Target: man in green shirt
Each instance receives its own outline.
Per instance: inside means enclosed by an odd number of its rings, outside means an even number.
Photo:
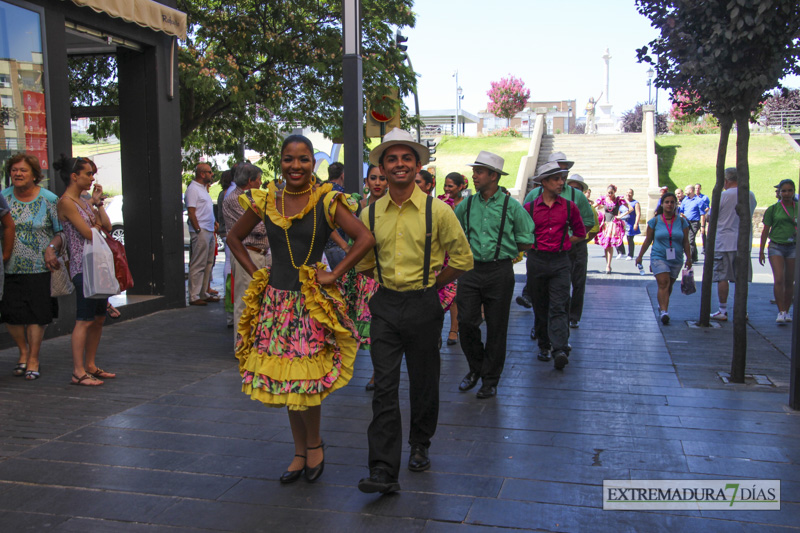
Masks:
[[[573,245],[569,253],[571,264],[571,277],[572,293],[569,306],[569,327],[578,329],[582,314],[587,276],[588,258],[588,246],[589,238]],[[588,187],[581,176],[567,177],[567,185],[561,193],[562,197],[575,203],[579,210],[588,235],[595,222],[595,215],[589,202],[583,194]],[[555,152],[548,157],[548,162],[557,162],[562,169],[569,170],[575,163],[567,159],[563,152]],[[537,198],[541,193],[541,187],[537,187],[529,192],[523,203],[528,204]],[[531,336],[535,335],[531,330]]]
[[[503,170],[504,158],[482,150],[473,165],[473,182],[477,193],[458,205],[455,212],[467,236],[474,259],[474,269],[463,274],[458,282],[456,298],[461,346],[467,358],[470,370],[458,387],[463,392],[472,389],[480,378],[483,384],[476,395],[479,399],[492,398],[495,394],[504,365],[509,314],[515,283],[512,261],[522,251],[530,249],[533,242],[533,221],[517,201],[501,190],[498,183],[501,175],[508,175]],[[486,344],[482,343],[480,329],[482,310],[487,324]]]

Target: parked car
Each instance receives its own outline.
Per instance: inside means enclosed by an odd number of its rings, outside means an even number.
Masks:
[[[120,242],[124,245],[124,225],[122,212],[123,200],[123,194],[107,199],[106,206],[106,213],[108,214],[112,227],[111,237]],[[188,214],[184,207],[183,214],[183,223],[184,247],[190,247],[191,237],[188,227]],[[220,235],[216,235],[217,243],[217,251],[224,251],[224,243]]]

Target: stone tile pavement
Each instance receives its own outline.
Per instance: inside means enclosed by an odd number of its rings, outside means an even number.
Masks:
[[[242,395],[221,306],[179,309],[110,325],[104,331],[99,364],[119,373],[119,378],[94,389],[69,386],[69,337],[45,341],[41,379],[32,383],[10,376],[17,356],[14,350],[0,350],[0,407],[0,531],[153,532],[160,531],[371,531],[479,532],[497,528],[552,531],[779,531],[800,529],[800,415],[786,408],[790,328],[776,327],[767,284],[755,282],[751,288],[748,370],[766,374],[775,385],[724,385],[716,373],[729,370],[731,324],[715,330],[691,330],[683,321],[696,318],[697,297],[672,296],[672,325],[663,328],[656,320],[653,277],[639,277],[632,263],[616,262],[614,275],[603,275],[599,249],[593,246],[585,317],[572,336],[573,354],[563,374],[535,359],[535,344],[529,337],[531,314],[512,303],[508,359],[497,398],[483,401],[456,389],[467,368],[459,346],[442,348],[441,421],[431,449],[432,469],[422,473],[401,472],[401,493],[380,498],[357,491],[357,480],[367,474],[366,428],[371,416],[370,395],[363,389],[372,371],[368,355],[360,352],[352,384],[328,398],[323,407],[323,433],[327,444],[325,473],[318,483],[281,486],[277,480],[293,454],[285,411],[268,409]],[[781,511],[684,511],[662,512],[602,511],[603,479],[701,479],[782,479]],[[408,420],[408,386],[404,381],[400,396]]]

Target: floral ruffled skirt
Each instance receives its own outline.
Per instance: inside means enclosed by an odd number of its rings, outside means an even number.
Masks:
[[[242,390],[252,398],[272,407],[287,407],[292,410],[302,410],[319,405],[328,394],[346,385],[352,377],[357,344],[353,322],[348,316],[345,302],[335,285],[321,286],[316,283],[316,271],[304,266],[300,273],[301,291],[278,290],[268,285],[269,268],[258,270],[244,296],[246,307],[238,327],[240,338],[235,349],[242,381]]]
[[[370,330],[371,314],[369,308],[369,301],[379,287],[379,283],[372,278],[356,272],[353,268],[337,281],[337,285],[344,299],[350,318],[353,322],[355,329],[355,336],[360,348],[369,349],[370,345]]]

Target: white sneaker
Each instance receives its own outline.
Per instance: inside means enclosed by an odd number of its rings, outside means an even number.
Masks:
[[[620,253],[618,253],[615,258],[616,259],[618,259],[616,260],[622,259],[623,255]]]
[[[626,256],[625,259],[627,261],[632,261],[632,257],[628,256]]]
[[[668,325],[670,321],[670,318],[668,312],[662,310],[660,313],[660,319],[663,325]]]
[[[784,312],[784,321],[787,323],[791,323],[792,321],[792,317],[788,311],[786,312]]]
[[[710,319],[717,321],[723,322],[728,320],[728,318],[727,313],[723,313],[722,311],[718,311],[712,315],[711,314]]]
[[[784,315],[784,312],[779,312],[776,319],[776,323],[781,324],[786,323]]]

